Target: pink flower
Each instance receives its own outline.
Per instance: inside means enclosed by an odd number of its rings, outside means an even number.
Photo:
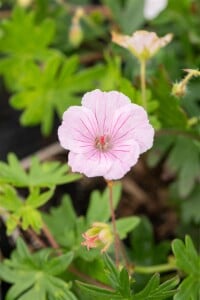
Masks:
[[[152,147],[154,131],[148,120],[147,114],[143,108],[130,102],[130,99],[123,94],[116,91],[104,92],[99,90],[95,90],[85,94],[82,100],[82,106],[73,106],[64,112],[62,123],[58,130],[59,140],[63,148],[70,150],[68,159],[68,163],[71,167],[73,172],[79,172],[84,174],[89,177],[102,176],[108,180],[113,180],[122,178],[128,172],[132,166],[136,164],[140,154]]]
[[[134,32],[131,36],[125,35],[124,35],[114,32],[112,32],[112,41],[117,44],[123,47],[128,49],[132,54],[140,60],[147,60],[154,56],[160,49],[161,48],[167,45],[172,39],[173,35],[171,34],[170,33],[160,38],[159,38],[155,32],[150,32],[142,30],[141,30]]]

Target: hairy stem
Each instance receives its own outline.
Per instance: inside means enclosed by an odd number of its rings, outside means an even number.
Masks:
[[[109,200],[111,216],[113,229],[114,239],[115,258],[116,265],[118,268],[119,264],[119,239],[116,226],[115,214],[114,210],[113,201],[113,183],[112,181],[108,181],[107,184],[108,184],[109,194]]]
[[[147,106],[146,91],[146,62],[143,58],[143,60],[140,60],[140,76],[141,86],[142,100],[142,104],[145,110],[146,108],[147,110]]]

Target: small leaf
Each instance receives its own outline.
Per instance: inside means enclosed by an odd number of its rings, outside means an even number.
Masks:
[[[38,188],[31,191],[33,192],[29,195],[29,196],[26,201],[26,205],[30,205],[33,208],[37,208],[42,206],[43,205],[53,196],[54,192],[54,187],[45,192],[40,194]]]
[[[94,191],[91,196],[89,207],[87,211],[86,218],[88,224],[90,225],[94,222],[96,221],[101,222],[105,222],[109,220],[110,216],[109,196],[109,194],[108,187],[102,194],[98,191]],[[119,202],[121,194],[121,184],[118,183],[113,185],[113,196],[114,208],[116,208]]]
[[[66,164],[64,165],[57,161],[46,162],[40,163],[37,157],[32,157],[31,164],[28,172],[25,172],[20,163],[20,162],[14,154],[8,154],[8,163],[0,162],[0,183],[8,183],[13,185],[17,187],[27,187],[32,189],[34,187],[53,187],[56,185],[72,182],[82,177],[78,174],[69,173],[69,168]]]
[[[188,236],[186,236],[185,241],[185,246],[184,244],[181,240],[177,239],[174,240],[172,244],[172,249],[174,253],[176,260],[176,262],[177,266],[187,274],[193,274],[197,276],[200,276],[200,258],[197,253],[192,242],[191,238]]]
[[[125,217],[127,218],[123,218],[116,221],[117,232],[118,232],[120,239],[123,239],[127,237],[128,232],[132,231],[138,225],[140,221],[140,218],[138,217]]]
[[[160,286],[160,276],[157,274],[155,274],[149,281],[145,287],[142,291],[138,293],[134,296],[134,300],[162,300],[167,299],[171,296],[175,294],[175,290],[173,288],[178,284],[179,280],[177,277],[171,279],[166,281],[162,284]]]
[[[122,300],[122,297],[114,292],[113,292],[109,290],[103,289],[96,286],[91,285],[83,283],[79,281],[76,281],[76,283],[80,289],[81,291],[86,292],[86,295],[91,296],[96,298],[97,297],[101,297],[101,299],[109,300],[114,299],[112,300],[117,299]]]
[[[45,271],[49,274],[53,275],[54,276],[63,273],[67,268],[69,266],[73,259],[73,252],[69,252],[65,254],[58,257],[52,258],[50,262],[45,266]]]

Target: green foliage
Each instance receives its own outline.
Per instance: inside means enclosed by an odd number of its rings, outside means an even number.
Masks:
[[[161,123],[162,127],[162,128],[173,129],[177,129],[175,130],[181,129],[186,130],[187,128],[187,117],[185,113],[182,109],[180,105],[179,100],[175,98],[171,95],[171,87],[166,80],[165,75],[161,73],[158,74],[160,75],[156,74],[158,76],[159,80],[156,78],[153,83],[152,87],[154,98],[155,96],[159,103],[157,115]]]
[[[0,183],[6,183],[11,184],[17,187],[26,187],[30,189],[37,187],[41,188],[50,187],[54,187],[60,184],[69,183],[80,178],[80,175],[76,174],[69,173],[69,168],[66,164],[62,165],[59,161],[52,161],[40,163],[37,157],[32,157],[31,164],[28,172],[25,171],[21,165],[15,154],[10,153],[8,156],[8,163],[0,162]]]
[[[86,214],[86,218],[88,225],[91,225],[93,222],[97,221],[102,222],[106,222],[109,220],[110,216],[109,196],[109,191],[110,190],[106,189],[103,194],[98,191],[93,191],[91,195],[90,200],[89,206]],[[118,183],[113,186],[113,197],[114,207],[116,208],[119,202],[121,195],[121,184]]]
[[[2,185],[0,192],[0,206],[3,210],[3,215],[4,213],[7,217],[6,221],[7,231],[10,235],[19,224],[23,230],[27,230],[31,226],[38,234],[43,225],[41,215],[37,209],[45,204],[52,196],[54,192],[54,188],[50,188],[48,191],[41,193],[40,192],[39,188],[34,188],[29,195],[26,200],[22,200],[22,199],[14,188],[8,185]]]
[[[101,299],[125,299],[130,299],[131,294],[129,282],[129,277],[128,273],[124,267],[120,272],[119,272],[116,267],[112,261],[108,256],[104,256],[105,269],[105,273],[111,285],[112,289],[110,290],[101,288],[87,284],[81,282],[77,282],[79,288],[80,288],[81,292],[85,293],[86,295],[95,297],[95,299],[100,299],[100,297],[102,297]]]
[[[144,300],[142,299],[151,300],[157,300],[168,299],[169,297],[174,295],[176,291],[174,288],[176,287],[179,282],[179,279],[177,278],[176,277],[166,281],[164,283],[160,284],[160,278],[158,274],[155,274],[149,281],[144,289],[140,292],[136,294],[133,298],[135,300]]]
[[[47,249],[41,250],[36,253],[31,254],[23,241],[18,237],[17,244],[17,248],[12,254],[11,258],[0,264],[0,278],[7,282],[11,283],[12,285],[7,294],[5,300],[44,300],[48,299],[77,300],[76,296],[70,291],[70,284],[58,277],[62,273],[68,268],[73,258],[73,254],[69,252],[58,257],[52,256],[51,250]]]
[[[132,292],[132,287],[133,281],[130,277],[126,269],[124,267],[119,271],[114,264],[111,259],[107,256],[104,257],[105,267],[105,272],[111,285],[112,290],[105,289],[101,288],[87,284],[81,283],[82,282],[77,282],[79,288],[80,288],[81,292],[86,293],[86,295],[95,297],[95,299],[107,299],[135,300],[141,300],[145,299],[150,300],[160,300],[167,299],[171,296],[174,295],[176,290],[174,289],[177,285],[179,281],[176,277],[166,281],[160,285],[160,278],[157,274],[152,277],[143,290],[138,293],[134,294]]]
[[[131,249],[130,254],[132,258],[137,264],[141,265],[145,265],[147,266],[159,264],[165,262],[168,254],[170,250],[170,243],[167,241],[162,242],[158,244],[156,243],[155,242],[153,233],[153,229],[151,224],[146,217],[142,217],[141,219],[140,217],[140,222],[136,229],[132,232],[131,231],[130,237]]]
[[[169,165],[172,170],[178,172],[178,182],[177,180],[179,194],[183,197],[187,197],[194,187],[196,181],[199,176],[200,154],[200,142],[183,136],[179,136],[176,140],[173,148],[169,155],[168,162]]]
[[[199,215],[200,207],[200,200],[199,202],[200,196],[200,187],[198,186],[195,187],[195,188],[189,196],[185,199],[181,205],[181,213],[182,219],[184,223],[189,224],[190,222],[194,222],[196,224],[200,224],[200,213]]]
[[[111,9],[114,18],[120,26],[123,32],[127,34],[131,34],[136,30],[143,25],[144,21],[144,16],[143,12],[144,4],[144,0],[130,0],[124,1],[118,0],[120,1],[110,0],[104,0],[103,2]]]
[[[58,243],[63,247],[69,250],[74,250],[76,258],[80,257],[85,260],[92,260],[99,256],[99,250],[93,249],[89,251],[84,247],[80,245],[83,240],[82,233],[89,229],[93,222],[108,222],[110,218],[109,207],[108,188],[102,194],[98,191],[94,191],[91,196],[88,209],[85,217],[77,217],[72,205],[70,198],[66,195],[63,199],[61,205],[57,208],[52,208],[49,214],[43,214],[44,219],[54,236]],[[139,222],[139,217],[128,217],[120,219],[116,223],[117,227],[120,238],[123,239],[127,237],[127,234],[137,226]],[[118,183],[113,186],[113,193],[114,207],[116,208],[118,203],[120,199],[121,191],[121,185]]]
[[[120,239],[123,239],[127,237],[128,232],[132,232],[138,225],[140,222],[140,218],[138,217],[132,216],[130,217],[125,217],[117,220],[116,223],[116,227],[119,234]]]
[[[23,88],[11,98],[11,105],[17,109],[23,110],[20,120],[21,124],[26,126],[30,126],[38,124],[41,124],[41,129],[43,134],[48,135],[52,129],[54,118],[54,113],[61,117],[66,108],[72,105],[80,104],[80,96],[79,94],[91,89],[94,87],[94,82],[98,80],[100,76],[102,76],[104,68],[99,65],[77,72],[79,61],[77,56],[72,56],[65,60],[60,54],[56,53],[46,60],[46,61],[41,67],[33,64],[28,67],[25,78],[23,82]]]
[[[53,50],[50,50],[48,47],[52,41],[54,37],[55,25],[54,21],[48,18],[37,24],[35,18],[35,13],[32,11],[27,14],[27,11],[17,6],[12,13],[11,19],[7,19],[2,22],[0,28],[2,33],[0,39],[0,50],[5,56],[1,58],[0,65],[0,71],[5,77],[8,87],[12,90],[18,89],[19,87],[18,81],[16,81],[19,75],[24,76],[23,72],[26,72],[27,66],[31,66],[34,61],[39,61],[43,60],[52,55]]]
[[[177,294],[176,294],[174,299],[177,300],[195,300],[199,298],[200,294],[200,257],[197,252],[191,239],[188,235],[185,238],[185,244],[180,240],[178,239],[174,240],[172,246],[173,251],[176,259],[176,263],[179,269],[181,270],[187,275],[185,279],[181,282],[180,287]]]

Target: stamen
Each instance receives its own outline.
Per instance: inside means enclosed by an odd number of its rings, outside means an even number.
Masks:
[[[111,147],[110,142],[110,140],[109,136],[103,135],[102,136],[96,137],[95,142],[95,147],[101,151],[105,151],[109,149]]]

